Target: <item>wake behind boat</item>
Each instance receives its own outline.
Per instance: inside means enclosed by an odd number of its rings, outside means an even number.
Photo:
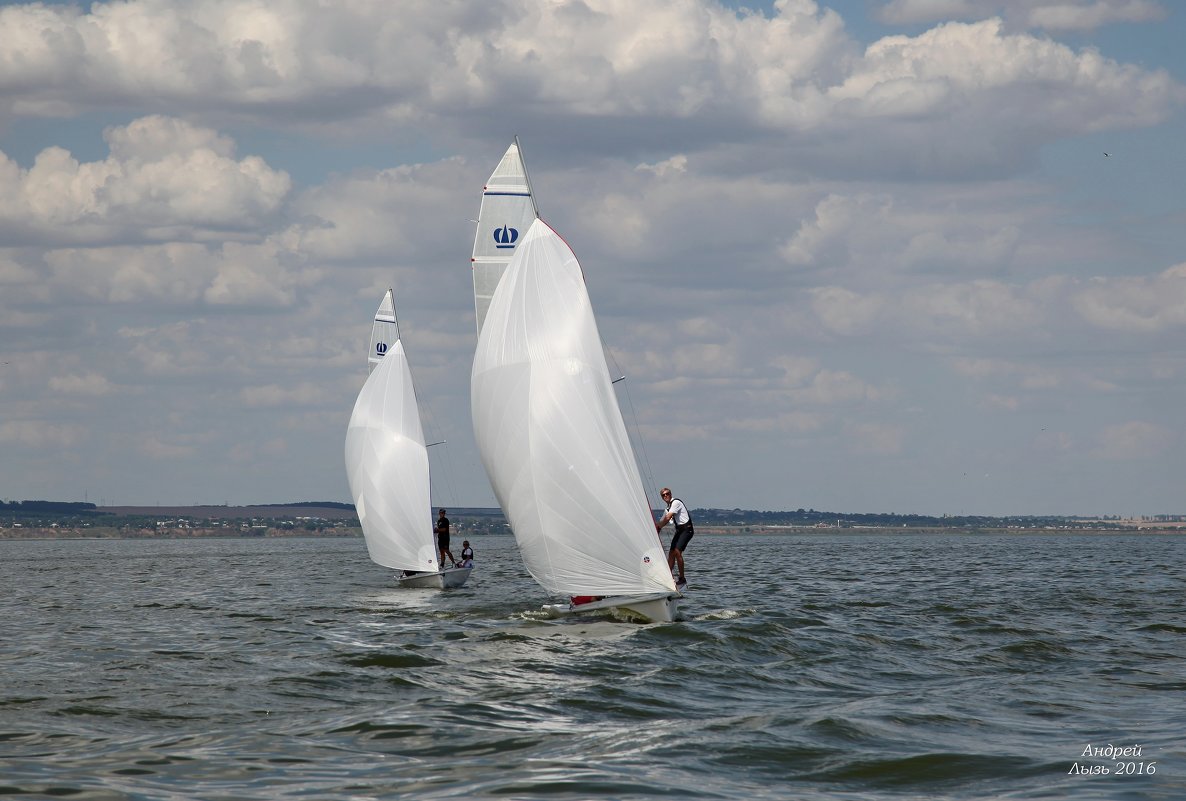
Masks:
[[[561,596],[598,598],[588,604],[552,604],[543,610],[551,615],[618,608],[648,621],[672,621],[680,597],[664,554],[613,388],[581,268],[574,254],[556,232],[537,217],[518,239],[514,254],[491,297],[479,335],[471,379],[471,405],[475,435],[484,466],[531,575],[548,591]],[[479,239],[503,222],[493,219],[479,221]]]
[[[443,589],[463,586],[473,568],[441,569],[431,517],[428,457],[412,377],[395,318],[393,294],[389,288],[376,314],[368,357],[372,370],[359,393],[348,426],[345,444],[345,457],[348,480],[371,560],[380,565],[404,572],[398,578],[399,586]]]

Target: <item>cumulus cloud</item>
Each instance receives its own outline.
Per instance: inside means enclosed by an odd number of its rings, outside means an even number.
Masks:
[[[828,92],[837,101],[849,101],[855,113],[867,118],[935,119],[949,117],[966,121],[974,116],[982,125],[1074,131],[1146,124],[1164,118],[1172,102],[1181,98],[1181,90],[1165,71],[1151,73],[1107,59],[1091,49],[1080,52],[1045,38],[1006,33],[1000,20],[994,19],[969,24],[945,23],[914,37],[888,36],[872,44],[846,81]],[[1129,101],[1124,103],[1126,119],[1117,114],[1116,96],[1131,93]],[[1031,101],[1038,95],[1044,97],[1045,110],[1038,109]],[[1027,124],[1024,115],[1038,114]]]
[[[876,423],[858,423],[847,426],[846,431],[850,447],[853,451],[861,453],[872,453],[884,455],[900,453],[907,433],[901,426]]]
[[[77,373],[63,376],[56,376],[50,379],[49,385],[51,390],[67,395],[90,396],[99,396],[111,394],[115,388],[106,377],[92,372],[82,374]]]
[[[138,441],[136,445],[137,451],[143,456],[155,461],[170,461],[193,456],[196,452],[196,448],[191,445],[171,442],[154,435],[149,435]]]
[[[89,437],[87,429],[79,425],[55,423],[42,420],[6,420],[0,424],[0,442],[31,448],[69,448],[80,444]]]
[[[904,270],[916,272],[978,272],[1010,266],[1029,225],[1021,209],[988,208],[984,200],[975,200],[952,193],[946,197],[933,195],[925,198],[869,194],[845,195],[831,193],[816,204],[813,218],[805,219],[794,234],[781,245],[780,254],[790,266],[811,268],[859,265],[869,276],[884,270]]]
[[[472,118],[477,129],[506,124],[561,124],[574,130],[567,147],[601,153],[609,146],[652,150],[658,143],[700,149],[729,129],[738,143],[775,132],[802,133],[804,146],[827,150],[838,138],[867,141],[875,153],[899,153],[895,162],[918,170],[955,169],[954,151],[925,161],[903,149],[909,144],[894,129],[869,130],[870,122],[932,125],[953,135],[974,130],[982,135],[957,142],[967,164],[1009,163],[1054,135],[1137,125],[1163,118],[1182,91],[1165,73],[1144,71],[1026,34],[1007,34],[999,20],[943,25],[915,37],[889,36],[860,52],[837,13],[808,0],[775,2],[771,16],[735,11],[703,0],[666,0],[642,4],[624,0],[543,4],[514,0],[489,7],[410,0],[393,16],[388,3],[370,0],[332,7],[290,2],[261,7],[245,0],[204,0],[181,4],[137,0],[118,4],[95,4],[87,14],[69,6],[8,6],[0,11],[0,73],[8,76],[0,115],[71,115],[95,106],[148,101],[162,109],[199,106],[270,123],[292,121],[311,130],[358,119],[389,136],[420,137],[460,117]],[[678,119],[657,139],[635,124],[609,125],[590,137],[583,122],[595,115],[607,120]],[[243,182],[265,183],[266,167],[245,160],[237,166]],[[1031,134],[1023,148],[1015,136],[992,136],[1019,128]]]
[[[472,197],[479,186],[461,158],[448,158],[434,163],[405,165],[388,169],[332,177],[322,185],[308,189],[292,200],[291,214],[296,221],[288,233],[294,240],[293,245],[315,259],[345,261],[376,259],[390,260],[393,254],[399,254],[401,262],[421,263],[441,243],[455,240],[459,232],[472,237],[472,224],[467,221],[477,209],[461,211],[449,207],[459,196]]]
[[[1074,308],[1089,322],[1101,328],[1121,331],[1150,333],[1186,326],[1186,264],[1179,264],[1153,276],[1099,277],[1093,279],[1073,297]]]
[[[256,408],[270,408],[309,405],[316,405],[324,402],[327,396],[327,390],[322,386],[307,382],[291,386],[272,385],[247,387],[241,391],[242,401],[246,406]]]
[[[194,237],[196,229],[241,230],[256,228],[274,214],[290,190],[290,180],[285,172],[273,170],[258,156],[235,160],[233,144],[215,131],[168,117],[152,116],[110,128],[104,133],[111,155],[103,161],[81,163],[61,147],[45,148],[26,171],[0,153],[0,224],[28,240],[104,243],[128,239],[163,240]]]
[[[1131,460],[1152,457],[1173,446],[1177,439],[1176,433],[1158,425],[1143,421],[1132,421],[1105,427],[1099,434],[1096,452],[1097,456],[1112,460]]]
[[[670,175],[677,173],[685,173],[687,170],[688,160],[686,155],[678,154],[667,159],[655,164],[639,164],[635,169],[639,171],[649,172],[661,178]]]
[[[877,16],[885,22],[893,24],[915,24],[936,22],[945,19],[975,20],[1001,14],[1012,27],[1041,28],[1054,31],[1067,30],[1087,30],[1118,22],[1133,23],[1157,21],[1164,18],[1168,12],[1162,4],[1153,0],[890,0],[877,9]]]
[[[245,245],[231,241],[216,247],[193,243],[176,243],[136,247],[66,248],[49,251],[43,257],[57,286],[100,300],[115,303],[130,303],[151,300],[180,304],[203,302],[213,305],[284,306],[292,302],[295,287],[306,282],[299,269],[302,259],[281,249],[272,241],[256,245]]]

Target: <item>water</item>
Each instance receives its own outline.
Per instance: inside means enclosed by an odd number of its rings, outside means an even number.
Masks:
[[[466,588],[445,593],[394,589],[386,571],[368,562],[361,539],[0,542],[0,796],[85,799],[659,799],[1186,799],[1186,621],[1186,538],[1170,536],[1001,536],[914,535],[710,536],[701,532],[688,550],[690,594],[678,623],[646,626],[605,619],[545,621],[523,614],[549,600],[523,569],[511,537],[474,539],[478,566]],[[1087,746],[1141,747],[1141,755],[1112,759],[1082,755]],[[1078,775],[1074,766],[1110,774]]]

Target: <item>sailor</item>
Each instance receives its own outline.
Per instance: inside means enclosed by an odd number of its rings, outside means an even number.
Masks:
[[[446,515],[446,508],[440,508],[437,523],[434,529],[437,536],[437,540],[439,555],[439,561],[442,569],[444,570],[446,554],[451,564],[456,567],[457,563],[449,547],[450,541],[450,522]]]
[[[461,567],[466,568],[472,568],[473,564],[474,552],[468,540],[464,540],[461,555],[462,558]]]
[[[671,490],[665,487],[659,492],[666,506],[666,512],[656,523],[657,532],[661,531],[669,521],[674,523],[675,532],[672,537],[668,555],[668,564],[674,575],[674,567],[678,564],[677,588],[682,588],[686,583],[683,552],[694,535],[694,529],[690,515],[686,507],[680,499],[673,499]]]

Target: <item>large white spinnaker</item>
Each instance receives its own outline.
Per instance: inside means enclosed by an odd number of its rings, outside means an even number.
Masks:
[[[372,372],[379,363],[390,346],[399,339],[394,306],[393,290],[388,288],[375,315],[368,351],[368,369]]]
[[[538,215],[517,138],[508,148],[483,190],[471,261],[473,270],[474,295],[477,331],[481,332],[490,301],[510,261],[530,224]]]
[[[439,567],[431,514],[429,486],[429,462],[409,365],[401,342],[396,333],[359,393],[348,426],[345,444],[347,477],[370,557],[376,563],[397,570],[437,572]]]
[[[471,379],[471,404],[476,440],[487,472],[530,574],[551,593],[574,595],[632,595],[676,592],[609,376],[602,345],[579,263],[566,243],[544,221],[536,219],[523,236],[491,302],[480,332]]]

